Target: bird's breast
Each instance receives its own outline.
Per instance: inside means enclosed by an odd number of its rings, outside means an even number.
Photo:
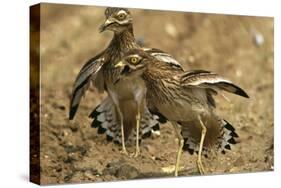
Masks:
[[[119,100],[141,100],[141,98],[145,96],[146,90],[145,83],[141,79],[129,78],[131,79],[123,78],[116,83],[113,83],[109,82],[107,86],[110,90],[115,92],[118,97]]]
[[[188,103],[184,103],[180,101],[173,101],[173,103],[159,103],[157,104],[157,108],[160,112],[162,114],[169,120],[172,121],[184,121],[188,119],[192,119],[194,116],[194,110],[192,110],[192,106]]]

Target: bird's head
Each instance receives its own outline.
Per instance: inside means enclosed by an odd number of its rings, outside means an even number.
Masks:
[[[131,14],[128,9],[123,8],[119,8],[107,7],[105,11],[105,15],[106,19],[104,23],[100,26],[100,32],[102,32],[106,30],[110,30],[116,33],[120,33],[130,26],[132,25],[132,19],[133,21]]]
[[[147,68],[147,66],[152,57],[143,51],[139,49],[133,49],[135,50],[131,50],[123,56],[123,57],[115,66],[115,68],[120,68],[122,69],[121,74],[123,76],[139,76],[143,74],[143,73]]]

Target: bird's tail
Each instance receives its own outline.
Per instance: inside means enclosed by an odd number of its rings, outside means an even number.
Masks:
[[[238,134],[237,134],[235,129],[230,123],[225,120],[222,120],[222,126],[223,132],[222,130],[222,135],[223,136],[219,137],[219,143],[218,141],[217,149],[223,154],[225,154],[226,150],[231,150],[231,145],[235,145],[237,142],[237,140],[235,139],[239,138]]]
[[[227,150],[231,150],[231,146],[236,144],[237,142],[238,134],[237,134],[235,129],[230,123],[225,120],[219,120],[220,124],[220,126],[207,125],[207,132],[205,138],[203,150],[202,152],[205,157],[207,157],[211,150],[212,151],[218,151],[222,153],[223,154],[225,154]],[[201,127],[196,126],[198,130],[191,129],[185,129],[184,132],[184,142],[183,151],[187,151],[191,154],[196,153],[198,154],[201,135]]]
[[[114,105],[112,100],[109,97],[107,98],[101,102],[101,104],[97,106],[89,116],[89,117],[93,119],[93,121],[91,125],[93,128],[97,128],[98,130],[97,129],[98,134],[105,134],[108,141],[113,141],[116,143],[121,143],[121,128]],[[166,119],[164,119],[156,114],[154,114],[150,113],[148,109],[144,109],[146,110],[142,116],[140,127],[140,140],[146,138],[150,137],[153,134],[159,135],[160,133],[160,127],[159,125],[166,122]],[[126,138],[126,141],[130,142],[136,138],[136,133],[135,129],[132,129],[125,138]]]

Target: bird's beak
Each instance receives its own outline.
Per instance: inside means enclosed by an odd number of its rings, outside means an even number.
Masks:
[[[115,68],[124,67],[126,65],[123,61],[119,61],[115,66]]]
[[[99,31],[101,32],[105,31],[108,26],[114,22],[115,21],[112,21],[108,19],[100,26]]]
[[[118,68],[122,68],[126,66],[126,64],[122,61],[120,61],[113,67]],[[118,81],[119,83],[119,81],[122,77],[122,72],[124,71],[123,69],[119,77],[114,83],[115,85]]]

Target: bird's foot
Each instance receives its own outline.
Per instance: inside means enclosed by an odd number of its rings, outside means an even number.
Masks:
[[[200,161],[197,161],[197,166],[200,174],[203,175],[205,174],[205,170],[203,166],[201,159]]]
[[[122,151],[121,149],[120,153],[125,155],[128,156],[129,156],[129,154],[127,150],[125,149],[127,148],[122,148]]]
[[[133,153],[131,157],[135,158],[139,156],[140,154],[140,150],[136,150],[136,151],[134,154]]]

